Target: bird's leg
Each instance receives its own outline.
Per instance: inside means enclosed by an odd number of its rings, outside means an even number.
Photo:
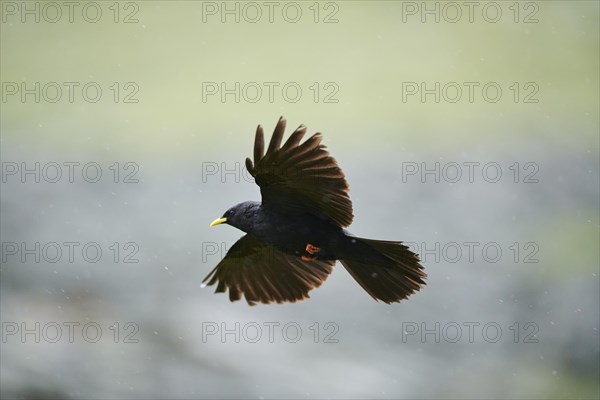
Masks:
[[[304,261],[312,261],[316,259],[318,257],[314,256],[314,255],[320,251],[320,248],[313,245],[309,243],[309,244],[306,245],[305,250],[310,256],[306,255],[302,255],[301,258]]]
[[[313,245],[309,243],[310,244],[307,244],[305,249],[309,254],[313,255],[321,250],[320,248]]]

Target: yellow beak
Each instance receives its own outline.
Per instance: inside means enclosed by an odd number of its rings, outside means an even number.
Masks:
[[[219,218],[215,220],[210,224],[210,227],[214,227],[215,226],[226,222],[227,220],[227,218]]]

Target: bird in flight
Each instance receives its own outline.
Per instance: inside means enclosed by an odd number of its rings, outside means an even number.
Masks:
[[[323,137],[319,132],[301,143],[307,128],[301,124],[282,145],[286,123],[282,116],[278,121],[265,154],[263,128],[259,125],[255,134],[254,161],[246,158],[246,167],[261,190],[262,202],[247,201],[234,206],[209,225],[228,224],[247,233],[233,245],[222,260],[203,281],[204,286],[217,284],[215,293],[229,291],[230,301],[240,300],[243,294],[248,304],[295,302],[309,297],[308,292],[320,286],[332,271],[337,259],[365,291],[375,299],[387,303],[398,302],[420,289],[426,276],[417,256],[399,241],[384,241],[355,237],[345,230],[353,220],[352,204],[348,194],[349,188],[342,171],[321,142]]]

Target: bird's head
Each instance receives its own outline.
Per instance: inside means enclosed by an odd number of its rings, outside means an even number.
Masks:
[[[211,227],[225,223],[235,227],[244,231],[248,231],[246,228],[251,226],[256,210],[259,206],[260,203],[248,201],[246,202],[240,203],[232,207],[225,212],[222,217],[215,220],[210,224]]]

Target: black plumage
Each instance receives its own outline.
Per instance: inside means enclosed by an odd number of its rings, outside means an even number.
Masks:
[[[356,237],[344,230],[353,220],[352,204],[348,194],[349,188],[342,171],[321,142],[323,137],[319,132],[301,143],[307,129],[301,124],[282,145],[286,122],[282,116],[277,124],[265,154],[263,128],[259,125],[256,132],[254,150],[254,161],[246,158],[246,166],[261,190],[262,202],[243,202],[227,210],[223,216],[210,225],[226,223],[247,233],[235,243],[224,258],[203,281],[208,285],[217,284],[216,292],[229,291],[230,301],[240,300],[243,295],[249,304],[294,301],[306,299],[310,290],[321,285],[331,272],[336,260],[340,261],[357,282],[374,298],[389,303],[400,301],[421,288],[426,276],[417,256],[400,242],[374,240]]]

